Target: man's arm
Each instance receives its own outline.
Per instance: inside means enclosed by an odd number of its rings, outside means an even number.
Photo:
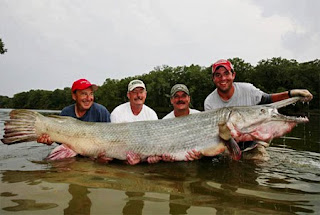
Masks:
[[[299,96],[303,98],[301,99],[306,102],[312,100],[313,96],[308,90],[304,89],[294,89],[292,90],[286,91],[279,93],[267,94],[263,94],[261,100],[262,101],[258,104],[267,104],[279,101],[290,98],[291,97],[295,97]]]

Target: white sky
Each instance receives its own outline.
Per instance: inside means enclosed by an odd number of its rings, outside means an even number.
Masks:
[[[218,59],[238,57],[255,66],[258,61],[274,57],[280,57],[304,62],[320,58],[320,0],[314,0],[207,0],[47,0],[0,0],[0,37],[8,50],[4,55],[0,55],[0,94],[11,97],[17,93],[34,89],[53,90],[71,86],[76,79],[85,78],[101,86],[107,77],[117,79],[148,73],[157,66],[168,65],[173,67],[194,64],[202,66],[209,66]]]

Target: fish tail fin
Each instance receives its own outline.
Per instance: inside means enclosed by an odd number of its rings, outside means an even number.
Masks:
[[[240,160],[241,158],[241,150],[237,142],[232,138],[230,129],[228,128],[226,123],[225,122],[221,122],[218,124],[219,128],[219,135],[223,142],[226,146],[230,154],[230,155],[233,160]]]
[[[18,110],[12,110],[9,115],[10,115],[10,119],[6,120],[4,123],[4,132],[3,139],[1,139],[2,142],[9,145],[24,142],[34,141],[37,139],[37,135],[35,129],[35,121],[39,114],[36,112],[28,110],[16,109]]]

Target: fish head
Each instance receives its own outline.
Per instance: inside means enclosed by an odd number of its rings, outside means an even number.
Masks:
[[[229,116],[227,122],[227,127],[230,129],[231,135],[237,142],[244,141],[254,141],[258,140],[268,142],[275,138],[280,137],[288,133],[299,123],[305,123],[309,121],[307,117],[303,117],[287,116],[279,113],[278,110],[279,108],[295,103],[301,99],[298,97],[294,97],[278,102],[273,103],[266,105],[262,105],[239,107],[230,108]]]

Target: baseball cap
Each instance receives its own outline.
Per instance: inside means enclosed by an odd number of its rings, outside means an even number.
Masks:
[[[146,87],[144,83],[143,82],[143,81],[135,79],[135,80],[130,81],[130,83],[128,85],[128,92],[132,91],[133,90],[137,87],[141,87],[145,89],[146,89]]]
[[[93,91],[96,91],[98,88],[98,86],[94,84],[91,84],[88,80],[84,79],[78,79],[80,80],[76,80],[73,84],[72,87],[71,91],[72,90],[73,93],[76,90],[81,90],[89,88],[87,87],[92,87]]]
[[[219,60],[212,65],[212,73],[216,72],[217,68],[221,66],[222,66],[228,70],[229,71],[234,70],[233,67],[233,66],[230,61],[223,59],[221,59]]]
[[[171,91],[170,94],[172,98],[178,91],[182,91],[189,95],[189,91],[187,87],[183,84],[178,84],[174,85],[171,89]]]

